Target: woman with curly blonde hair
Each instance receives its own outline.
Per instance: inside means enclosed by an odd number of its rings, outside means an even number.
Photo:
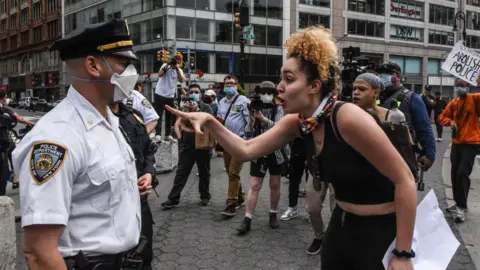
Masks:
[[[310,171],[315,178],[314,187],[318,190],[321,185],[320,178],[332,184],[335,191],[336,205],[323,241],[321,268],[331,270],[355,269],[368,270],[384,269],[382,260],[388,247],[396,237],[396,248],[388,269],[393,270],[409,270],[414,268],[411,259],[415,254],[411,249],[416,211],[416,189],[412,173],[403,159],[373,118],[356,105],[336,102],[331,93],[337,88],[335,70],[338,63],[338,52],[330,31],[322,27],[309,27],[303,31],[293,34],[286,43],[287,59],[281,70],[281,81],[277,87],[279,102],[287,115],[270,130],[251,140],[246,141],[227,130],[210,115],[201,113],[186,113],[167,108],[175,114],[190,121],[196,132],[209,131],[226,150],[240,160],[252,160],[270,153],[282,147],[297,137],[303,137],[307,143],[308,162]],[[182,125],[182,129],[190,129]]]

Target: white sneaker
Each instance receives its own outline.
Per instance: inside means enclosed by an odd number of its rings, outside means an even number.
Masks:
[[[457,222],[461,222],[465,221],[465,211],[462,209],[457,207],[456,212],[454,216],[455,221]]]
[[[284,221],[292,219],[298,216],[298,213],[297,208],[288,207],[286,211],[284,213],[280,218],[280,220]]]
[[[452,213],[456,213],[457,207],[455,203],[451,205],[446,208],[446,211]]]
[[[438,141],[441,142],[443,141],[443,138],[438,138]]]

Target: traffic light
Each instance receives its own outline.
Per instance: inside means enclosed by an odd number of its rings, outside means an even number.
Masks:
[[[162,50],[163,52],[163,62],[168,62],[170,58],[168,50]]]
[[[241,6],[240,7],[240,14],[239,23],[241,27],[244,27],[249,25],[250,24],[249,19],[249,8],[247,5],[243,5]]]
[[[234,15],[234,20],[235,28],[241,30],[242,28],[240,20],[241,16],[241,13],[240,12],[236,12]]]
[[[191,56],[190,59],[190,66],[193,68],[195,65],[195,61],[193,56]]]
[[[157,60],[159,61],[163,61],[164,57],[164,52],[163,50],[159,50],[158,52],[157,50]]]

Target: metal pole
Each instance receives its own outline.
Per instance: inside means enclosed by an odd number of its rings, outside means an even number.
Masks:
[[[186,80],[186,85],[189,86],[189,82],[191,78],[191,54],[190,49],[187,45],[187,68],[188,80]]]
[[[244,87],[244,74],[245,56],[245,39],[242,34],[241,38],[240,39],[240,70],[239,83],[243,90],[245,90]]]
[[[66,82],[66,72],[67,74],[66,68],[66,64],[63,60],[62,62],[61,75],[61,82],[60,87],[64,88],[62,90],[61,88],[58,94],[59,94],[60,98],[63,98],[65,95],[64,90],[65,92]],[[65,34],[65,0],[62,0],[61,5],[61,11],[62,17],[61,28],[62,38],[64,38]]]

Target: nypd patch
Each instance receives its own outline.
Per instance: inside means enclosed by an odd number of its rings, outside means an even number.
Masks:
[[[54,143],[48,142],[40,142],[33,145],[33,147],[30,159],[30,172],[33,178],[38,184],[42,184],[46,182],[56,174],[61,167],[65,159],[67,153],[67,149],[60,145]]]
[[[152,107],[151,103],[146,99],[143,99],[141,103],[142,103],[142,105],[148,109],[151,109]]]

